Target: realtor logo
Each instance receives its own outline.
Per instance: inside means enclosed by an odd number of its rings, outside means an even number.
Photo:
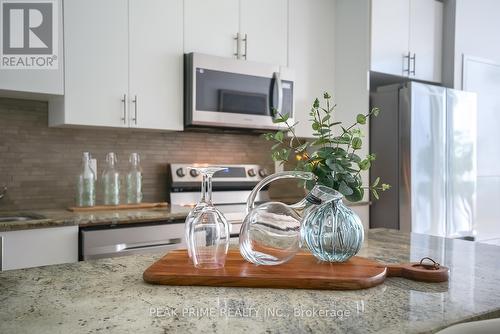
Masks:
[[[57,24],[57,3],[53,0],[38,1],[0,0],[0,15],[2,23],[0,27],[1,30],[0,69],[57,69],[58,65],[57,58],[58,45]]]

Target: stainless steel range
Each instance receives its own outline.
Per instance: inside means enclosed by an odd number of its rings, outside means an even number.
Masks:
[[[170,250],[186,247],[184,236],[184,219],[180,220],[145,222],[130,224],[107,224],[80,228],[80,259],[84,260],[91,259],[120,256],[130,254],[158,252],[166,252]],[[231,224],[231,237],[237,239],[244,216],[247,197],[255,185],[267,175],[267,171],[258,165],[223,165],[227,170],[216,173],[213,178],[213,202],[223,213]],[[187,169],[194,164],[171,164],[169,168],[169,178],[168,187],[169,201],[172,205],[171,210],[175,211],[179,206],[192,207],[199,201],[201,189],[201,177],[196,171]],[[259,193],[258,201],[268,200],[267,189]],[[186,208],[181,208],[183,213],[187,212]]]
[[[238,237],[240,228],[245,215],[246,199],[255,185],[268,175],[268,171],[260,165],[246,164],[236,165],[228,164],[218,164],[217,166],[227,167],[226,170],[215,173],[213,177],[212,196],[212,201],[225,216],[231,224],[231,237],[234,238]],[[193,207],[200,199],[201,185],[202,177],[194,170],[189,170],[188,167],[194,164],[170,164],[169,185],[169,201],[172,205]],[[268,191],[265,189],[259,193],[257,201],[265,201],[269,200]]]

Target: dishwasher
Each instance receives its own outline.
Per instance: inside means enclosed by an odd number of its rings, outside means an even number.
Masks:
[[[84,260],[115,257],[133,254],[154,253],[165,253],[171,250],[182,248],[186,248],[184,237],[184,220],[170,221],[143,223],[117,224],[83,227],[80,228],[79,253],[79,259]]]

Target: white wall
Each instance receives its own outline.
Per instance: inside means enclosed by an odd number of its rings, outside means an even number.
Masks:
[[[498,17],[500,13],[500,0],[449,0],[451,5],[450,9],[455,10],[453,58],[452,81],[445,83],[455,88],[475,91],[478,95],[477,131],[478,135],[477,150],[477,209],[476,226],[477,236],[479,240],[494,238],[500,238],[500,224],[496,207],[500,201],[500,149],[498,145],[499,138],[498,131],[500,127],[500,97],[497,92],[500,86],[499,67],[486,64],[490,61],[500,65],[500,21]],[[487,63],[475,63],[474,71],[469,65],[469,76],[463,73],[463,55],[488,60]],[[465,80],[466,86],[462,86]]]
[[[466,55],[488,59],[495,62],[500,63],[500,0],[451,0],[455,2],[455,7],[456,16],[455,20],[454,71],[453,88],[462,89],[462,56]]]
[[[350,125],[354,122],[357,114],[369,112],[369,94],[368,79],[370,47],[370,7],[367,0],[336,0],[335,5],[335,35],[335,90],[333,94],[334,100],[337,105],[338,120]],[[354,209],[362,219],[365,228],[369,228],[369,205],[355,207]],[[369,153],[369,129],[368,125],[361,127],[365,135],[363,142],[363,148],[358,154],[362,157]],[[369,173],[362,173],[363,184],[367,185],[369,181]],[[370,199],[366,190],[363,201]]]

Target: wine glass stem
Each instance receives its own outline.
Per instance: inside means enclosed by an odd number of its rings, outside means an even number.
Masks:
[[[206,184],[207,180],[207,176],[204,172],[202,175],[201,193],[201,201],[202,203],[206,203],[206,188],[207,190]]]
[[[206,202],[209,204],[213,203],[212,202],[212,175],[208,174],[210,175],[206,175]]]

